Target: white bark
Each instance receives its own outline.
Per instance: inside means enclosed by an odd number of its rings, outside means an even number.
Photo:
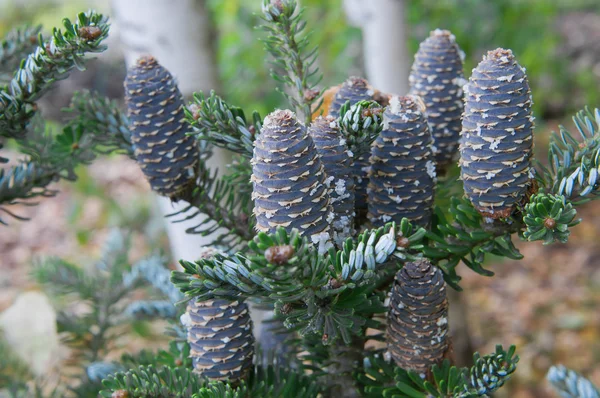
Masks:
[[[385,93],[403,95],[408,92],[408,78],[412,59],[409,55],[407,46],[408,42],[406,19],[406,9],[405,0],[344,0],[344,9],[350,23],[361,28],[363,32],[363,48],[366,77],[372,86]]]
[[[218,88],[218,80],[215,56],[212,46],[215,38],[204,0],[113,0],[112,5],[115,24],[120,36],[127,65],[131,65],[141,55],[152,55],[174,75],[184,96],[189,99],[194,91],[207,91]],[[198,258],[202,246],[209,244],[211,238],[185,234],[186,228],[195,226],[202,220],[201,216],[187,222],[174,224],[167,220],[166,226],[174,259],[194,260]],[[215,148],[213,157],[207,162],[210,167],[224,171],[231,158],[228,152]],[[185,207],[186,203],[171,204],[169,199],[159,197],[159,204],[164,214],[172,213]]]

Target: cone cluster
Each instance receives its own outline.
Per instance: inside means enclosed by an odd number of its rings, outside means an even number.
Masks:
[[[354,220],[354,180],[351,169],[353,158],[341,133],[336,119],[331,116],[317,118],[311,125],[308,130],[319,154],[327,177],[326,182],[330,189],[329,194],[334,217],[332,224],[333,240],[340,246],[346,239],[352,236]]]
[[[174,200],[185,199],[195,184],[195,172],[199,156],[198,148],[193,137],[187,136],[187,125],[185,121],[183,98],[171,74],[152,57],[142,57],[128,70],[125,82],[125,96],[130,130],[136,158],[153,190]]]
[[[402,218],[407,218],[416,225],[427,226],[430,222],[434,197],[435,177],[435,169],[434,156],[431,148],[432,140],[428,125],[424,117],[422,105],[417,97],[408,96],[404,97],[391,97],[390,106],[384,111],[384,128],[372,146],[370,161],[371,165],[368,190],[368,217],[375,228],[391,221],[400,222]]]
[[[330,106],[328,114],[336,118],[340,117],[340,108],[349,100],[351,105],[363,100],[372,100],[374,92],[365,79],[358,77],[351,77],[345,81],[337,92]]]
[[[252,163],[253,199],[255,203],[254,212],[257,223],[256,230],[272,233],[280,226],[290,231],[294,228],[298,229],[302,235],[312,238],[315,243],[330,240],[330,226],[332,215],[328,190],[326,183],[326,175],[315,145],[303,125],[298,122],[294,113],[288,110],[276,110],[265,118],[261,133],[256,139]]]
[[[443,168],[452,162],[458,151],[459,139],[461,128],[461,115],[463,111],[463,89],[464,81],[462,52],[456,42],[454,35],[450,31],[437,29],[431,32],[429,37],[421,43],[415,58],[409,78],[410,88],[410,93],[421,97],[425,103],[427,116],[436,149],[435,157],[439,168]]]
[[[442,272],[425,259],[407,263],[396,275],[390,295],[390,306],[388,314],[387,339],[388,350],[396,364],[400,367],[407,370],[413,370],[423,375],[427,375],[432,365],[441,363],[448,353],[449,347],[448,324],[448,303],[446,295],[446,288]]]
[[[510,50],[498,49],[489,52],[474,70],[469,82],[465,87],[465,107],[460,152],[461,176],[463,180],[465,192],[475,207],[486,217],[495,218],[508,217],[514,208],[525,196],[533,178],[533,171],[531,165],[534,119],[531,112],[532,98],[525,70],[518,63]]]
[[[239,301],[231,301],[220,299],[215,299],[204,301],[191,301],[187,306],[188,326],[188,340],[191,349],[190,353],[193,363],[194,371],[211,380],[227,380],[234,383],[245,378],[251,369],[254,352],[254,339],[252,333],[252,324],[247,305]]]

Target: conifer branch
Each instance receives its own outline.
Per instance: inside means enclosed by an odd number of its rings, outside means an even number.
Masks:
[[[417,372],[404,370],[385,360],[380,353],[365,358],[363,369],[355,374],[355,378],[362,386],[365,396],[370,397],[392,396],[417,398],[440,397],[468,398],[485,397],[497,390],[509,379],[516,369],[519,357],[515,355],[515,347],[511,346],[507,351],[499,345],[494,353],[480,357],[479,353],[474,354],[474,364],[469,368],[452,367],[447,359],[440,366],[434,365],[431,369],[431,378],[422,378]]]
[[[108,19],[104,16],[93,11],[78,14],[75,24],[68,19],[63,19],[64,31],[55,28],[52,36],[49,40],[45,40],[40,36],[38,46],[34,53],[28,56],[9,84],[0,90],[0,134],[6,137],[18,138],[24,135],[29,122],[35,114],[37,109],[35,102],[58,80],[66,78],[72,68],[84,69],[84,54],[104,51],[105,47],[101,42],[107,37],[109,28]]]
[[[578,373],[566,368],[561,365],[550,367],[546,377],[548,380],[562,398],[600,398],[600,391],[587,379]]]
[[[598,177],[600,170],[600,109],[591,110],[587,108],[576,114],[573,118],[573,122],[580,137],[576,138],[564,126],[560,126],[558,133],[554,132],[551,137],[548,155],[548,168],[538,163],[538,179],[542,186],[555,195],[563,195],[575,205],[582,204],[599,196],[600,181]]]
[[[26,219],[11,212],[9,206],[37,197],[47,197],[55,195],[57,191],[46,188],[53,182],[63,179],[74,181],[77,177],[75,172],[76,166],[89,164],[96,158],[97,154],[105,153],[105,148],[117,148],[122,146],[123,139],[121,135],[108,136],[101,136],[90,130],[85,131],[83,126],[66,126],[59,135],[54,135],[42,125],[36,126],[30,125],[28,134],[20,139],[19,143],[21,151],[29,156],[29,160],[5,170],[0,170],[0,211],[18,219]],[[0,215],[0,223],[6,223]]]
[[[232,255],[218,254],[209,259],[202,259],[195,263],[181,261],[184,272],[173,272],[172,281],[187,297],[202,300],[214,298],[226,298],[231,299],[252,297],[266,303],[275,304],[277,313],[285,320],[286,327],[299,330],[301,334],[316,333],[328,344],[340,337],[348,344],[353,334],[360,334],[363,326],[380,327],[377,323],[372,323],[370,318],[375,313],[384,312],[383,296],[374,290],[380,286],[386,275],[393,274],[397,269],[391,258],[405,259],[411,257],[410,253],[421,248],[421,240],[425,233],[422,229],[414,231],[408,222],[403,221],[398,231],[402,245],[398,246],[393,223],[378,229],[364,232],[356,240],[348,239],[340,251],[332,250],[325,256],[319,255],[317,248],[306,238],[301,238],[297,230],[288,235],[282,227],[274,234],[259,233],[249,244],[249,252]]]
[[[298,115],[298,119],[303,121],[306,126],[310,124],[312,117],[312,109],[318,108],[322,90],[315,89],[321,78],[318,69],[315,65],[318,53],[318,48],[309,49],[309,35],[303,33],[306,23],[303,19],[303,11],[299,9],[296,0],[264,0],[263,8],[264,29],[269,36],[264,40],[266,50],[272,55],[275,68],[271,74],[274,79],[286,86],[294,95],[289,94],[284,90],[280,90],[287,99]]]
[[[80,128],[88,134],[93,136],[98,145],[97,152],[102,153],[117,152],[125,154],[132,158],[134,157],[131,139],[131,134],[129,130],[127,117],[115,101],[96,93],[85,90],[83,91],[74,93],[69,107],[63,110],[73,115],[67,124],[76,128]]]
[[[241,158],[231,164],[231,172],[221,177],[217,177],[216,172],[207,168],[204,162],[200,161],[197,174],[198,178],[196,186],[190,195],[190,205],[178,212],[167,216],[170,217],[179,217],[172,222],[181,222],[203,214],[207,216],[198,225],[188,228],[186,232],[192,234],[199,234],[203,236],[212,235],[212,245],[221,245],[234,249],[242,243],[251,240],[254,236],[254,220],[252,216],[252,202],[250,198],[250,178],[249,174],[251,170],[247,159]]]
[[[458,291],[462,289],[457,285],[461,278],[456,273],[455,268],[461,261],[474,271],[485,276],[494,276],[493,272],[483,268],[485,254],[489,253],[513,259],[521,259],[522,256],[512,242],[512,234],[522,229],[523,223],[516,218],[512,219],[510,224],[499,221],[484,219],[467,199],[460,199],[452,197],[448,211],[448,217],[437,205],[434,214],[434,220],[431,230],[427,232],[428,243],[421,251],[424,256],[429,259],[442,269],[446,282]]]
[[[38,36],[41,30],[41,26],[25,26],[16,28],[10,31],[0,43],[0,74],[4,76],[8,76],[13,73],[15,68],[19,66],[20,62],[36,48],[38,44]]]
[[[103,397],[118,397],[118,396],[131,398],[140,397],[149,398],[192,397],[194,393],[199,391],[203,386],[201,379],[190,370],[182,368],[173,368],[165,367],[158,369],[151,365],[147,366],[143,366],[110,376],[107,379],[103,380],[103,384],[106,389],[99,394]]]
[[[228,104],[212,91],[206,98],[203,92],[194,93],[193,101],[186,110],[186,117],[188,122],[192,127],[197,139],[206,141],[220,147],[226,148],[247,158],[251,158],[253,153],[253,144],[255,136],[260,132],[262,120],[259,114],[255,111],[252,115],[252,120],[248,121],[242,109]]]

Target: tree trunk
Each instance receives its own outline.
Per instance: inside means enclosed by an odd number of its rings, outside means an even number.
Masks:
[[[363,32],[363,48],[366,77],[373,87],[385,93],[403,95],[408,92],[408,77],[413,58],[408,56],[407,42],[408,44],[407,29],[405,18],[405,0],[344,0],[344,9],[350,23],[361,28]]]
[[[141,55],[152,55],[173,74],[184,97],[190,99],[194,91],[207,91],[219,88],[216,62],[213,44],[217,38],[204,0],[113,0],[112,5],[115,24],[120,36],[127,65],[131,65]],[[197,225],[203,218],[199,216],[191,220],[174,224],[167,221],[166,226],[174,259],[194,260],[198,258],[200,248],[210,242],[210,238],[185,233],[186,228]],[[213,155],[207,163],[210,167],[224,170],[231,159],[230,153],[214,147]],[[159,197],[159,204],[164,214],[173,213],[185,207],[187,203],[172,204],[169,199]]]

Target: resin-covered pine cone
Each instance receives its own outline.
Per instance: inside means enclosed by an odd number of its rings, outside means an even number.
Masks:
[[[527,193],[534,177],[531,162],[533,146],[533,117],[531,111],[532,101],[531,94],[525,71],[517,62],[511,50],[497,49],[489,52],[474,70],[469,82],[465,87],[465,107],[460,152],[461,156],[460,163],[465,192],[473,204],[483,216],[494,218],[508,217],[516,205],[522,201]]]
[[[190,301],[187,308],[188,341],[190,345],[190,355],[193,362],[194,372],[198,373],[210,380],[227,380],[234,383],[240,380],[245,379],[251,369],[254,352],[254,338],[252,334],[252,324],[247,305],[239,301],[231,301],[220,299],[214,299],[205,301]]]
[[[391,290],[388,315],[387,336],[387,342],[388,350],[398,367],[408,370],[413,370],[423,375],[427,375],[433,365],[440,363],[449,356],[450,350],[448,323],[448,304],[442,272],[425,259],[406,263],[402,269],[397,273]]]
[[[260,135],[256,138],[252,166],[253,199],[255,204],[254,211],[257,223],[256,230],[272,233],[279,227],[284,227],[288,232],[295,228],[303,235],[309,237],[316,243],[330,242],[330,223],[333,217],[324,169],[314,143],[302,124],[298,122],[294,113],[288,110],[276,110],[265,118]]]
[[[338,119],[340,108],[349,100],[351,105],[363,100],[372,100],[373,98],[374,91],[365,79],[358,77],[350,77],[343,83],[337,92],[330,106],[328,114]]]
[[[443,168],[453,161],[458,151],[459,139],[461,128],[461,115],[463,111],[463,86],[465,82],[463,71],[463,54],[456,42],[453,34],[446,30],[436,30],[431,32],[429,37],[421,43],[415,58],[409,78],[411,94],[420,96],[425,103],[427,117],[436,149],[435,157],[439,168]]]
[[[371,168],[369,177],[368,198],[369,219],[376,228],[390,221],[400,222],[405,217],[418,226],[427,226],[430,222],[434,197],[435,175],[435,165],[432,150],[432,140],[428,126],[422,111],[422,105],[417,97],[408,96],[404,97],[391,97],[390,106],[384,111],[384,128],[373,144],[370,158]]]
[[[311,137],[321,158],[327,178],[326,182],[330,189],[330,201],[334,215],[332,229],[334,241],[340,246],[347,238],[352,236],[354,227],[354,180],[351,169],[352,161],[352,155],[347,146],[346,142],[341,133],[336,119],[331,116],[317,118],[311,125],[308,130]]]
[[[153,190],[174,200],[187,199],[195,184],[195,173],[199,155],[198,147],[194,138],[186,135],[188,127],[185,121],[183,98],[171,74],[152,57],[142,57],[128,70],[125,85],[127,112],[135,156]]]

